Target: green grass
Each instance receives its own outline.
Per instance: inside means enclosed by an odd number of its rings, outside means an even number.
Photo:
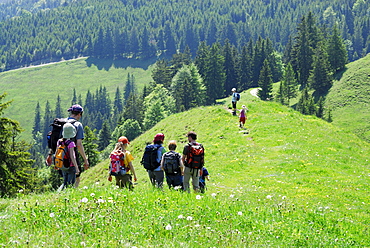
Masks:
[[[82,59],[73,60],[37,67],[21,69],[0,73],[0,89],[1,95],[4,91],[8,93],[6,100],[14,100],[8,109],[6,114],[11,118],[20,122],[21,126],[25,131],[21,136],[28,141],[31,137],[32,128],[34,124],[34,115],[37,102],[39,101],[43,115],[45,106],[47,100],[49,101],[52,109],[55,109],[57,97],[58,93],[61,98],[61,106],[63,110],[67,110],[71,103],[73,95],[73,89],[76,89],[77,96],[81,94],[83,102],[89,89],[94,95],[96,90],[101,86],[106,87],[112,101],[114,100],[116,88],[119,87],[122,93],[127,79],[127,73],[134,75],[138,88],[142,89],[143,86],[151,81],[151,68],[148,64],[156,61],[149,61],[140,65],[134,60],[128,60],[116,61],[113,65],[112,61],[104,60],[94,60],[90,58],[80,58]],[[65,112],[66,116],[69,113]]]
[[[326,107],[332,110],[333,124],[349,130],[353,132],[361,138],[369,142],[370,142],[370,125],[368,120],[370,119],[370,101],[369,97],[370,93],[370,54],[365,57],[354,62],[348,64],[346,70],[338,81],[335,82],[327,97]]]
[[[227,110],[230,99],[223,100],[219,105],[198,108],[170,116],[133,141],[129,148],[135,158],[134,163],[138,176],[138,183],[133,192],[116,188],[107,179],[108,159],[82,174],[81,188],[57,193],[26,196],[21,195],[16,199],[1,199],[0,204],[0,244],[4,246],[54,247],[59,246],[84,247],[275,247],[344,247],[353,246],[370,247],[369,232],[370,215],[369,186],[369,145],[347,130],[343,130],[315,117],[302,115],[276,103],[259,101],[244,91],[240,104],[246,104],[249,110],[246,126],[249,133],[240,132],[237,117],[233,117]],[[177,140],[179,153],[186,141],[185,135],[190,129],[197,132],[199,141],[206,147],[206,166],[211,176],[207,193],[203,195],[183,193],[169,190],[165,187],[163,192],[152,188],[148,181],[148,177],[139,162],[146,142],[150,142],[157,132],[165,132],[165,143],[172,139]]]

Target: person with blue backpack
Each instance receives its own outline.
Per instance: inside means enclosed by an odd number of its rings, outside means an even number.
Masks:
[[[154,138],[153,143],[146,146],[145,149],[141,162],[141,163],[147,171],[151,183],[154,187],[163,188],[164,175],[164,171],[162,170],[160,165],[163,154],[167,151],[165,149],[162,145],[165,137],[163,133],[157,133]]]

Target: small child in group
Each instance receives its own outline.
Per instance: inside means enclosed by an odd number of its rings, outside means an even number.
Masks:
[[[110,155],[110,161],[108,181],[112,181],[112,174],[116,179],[116,185],[121,188],[125,187],[129,189],[129,190],[133,190],[132,175],[128,173],[131,172],[134,176],[134,181],[137,181],[136,173],[131,161],[134,159],[130,152],[126,150],[129,143],[128,139],[123,136],[118,139],[118,142],[113,150]]]
[[[166,178],[167,183],[170,189],[173,187],[174,188],[182,188],[183,182],[184,166],[182,162],[181,155],[175,151],[177,146],[176,141],[172,140],[173,141],[170,141],[168,146],[169,150],[169,151],[163,154],[161,161],[161,169],[165,172]]]
[[[63,129],[62,134],[63,138],[58,140],[57,144],[57,148],[63,142],[66,147],[68,147],[68,156],[70,161],[70,165],[68,169],[62,171],[63,178],[64,180],[63,185],[61,189],[74,185],[76,180],[76,174],[79,174],[80,172],[77,164],[75,150],[76,144],[70,139],[75,137],[77,132],[74,126],[70,123],[66,123],[63,127]]]
[[[239,123],[240,123],[239,126],[240,128],[244,128],[244,125],[247,118],[246,111],[247,113],[248,109],[245,105],[242,105],[242,109],[240,110]]]
[[[211,180],[209,178],[209,174],[208,170],[204,167],[203,166],[200,172],[199,183],[200,191],[201,193],[205,193],[206,189],[207,189],[206,186],[206,179],[207,181]]]

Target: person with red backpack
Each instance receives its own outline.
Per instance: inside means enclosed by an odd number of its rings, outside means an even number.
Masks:
[[[127,147],[130,143],[125,136],[121,136],[118,140],[118,142],[113,150],[110,155],[110,161],[108,181],[112,181],[112,176],[115,176],[116,180],[116,185],[121,188],[125,187],[129,189],[129,190],[133,190],[132,175],[133,174],[135,183],[137,180],[135,170],[132,164],[133,157],[129,151],[127,151]]]
[[[199,183],[200,171],[204,165],[204,148],[202,144],[196,142],[197,136],[195,132],[192,131],[187,134],[187,136],[189,143],[184,147],[182,159],[184,166],[185,164],[183,183],[184,191],[190,192],[190,178],[192,178],[192,183],[194,191],[197,192],[199,191]]]

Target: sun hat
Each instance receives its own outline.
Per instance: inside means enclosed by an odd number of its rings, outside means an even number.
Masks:
[[[154,138],[153,142],[162,141],[162,143],[165,137],[163,133],[157,133]]]
[[[121,136],[118,140],[118,142],[122,142],[124,144],[130,144],[129,140],[124,136]]]
[[[232,91],[236,91],[236,88],[232,88],[231,92]]]
[[[81,105],[77,104],[73,105],[68,109],[68,112],[83,112],[83,109]]]
[[[71,123],[67,123],[63,125],[63,130],[62,134],[63,138],[67,138],[66,139],[75,137],[76,135],[76,129]]]

